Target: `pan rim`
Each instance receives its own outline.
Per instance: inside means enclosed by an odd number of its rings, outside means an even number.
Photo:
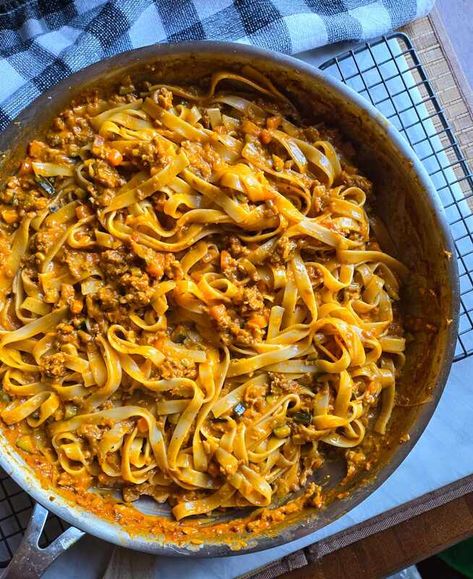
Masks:
[[[367,115],[382,128],[403,159],[412,164],[413,174],[425,192],[437,223],[443,246],[454,256],[455,250],[444,211],[431,179],[411,148],[393,125],[373,106],[357,93],[331,76],[295,58],[256,47],[234,43],[214,41],[201,41],[176,44],[159,44],[125,52],[91,65],[71,75],[41,95],[20,113],[15,120],[15,125],[21,124],[33,106],[48,106],[53,91],[67,91],[70,85],[82,76],[87,75],[96,79],[99,71],[127,61],[132,62],[153,57],[160,60],[168,55],[176,56],[207,55],[240,55],[276,63],[321,83],[348,100]],[[54,489],[45,489],[25,470],[22,457],[8,444],[8,448],[0,450],[0,465],[25,491],[46,508],[71,524],[92,535],[121,546],[158,555],[177,556],[210,557],[237,555],[255,552],[278,546],[308,535],[331,523],[346,512],[320,526],[297,524],[288,540],[286,529],[280,536],[265,536],[255,537],[255,543],[238,551],[231,551],[228,545],[218,543],[206,545],[195,551],[187,547],[161,543],[141,535],[131,535],[120,525],[101,518],[76,504],[70,502]],[[434,401],[419,417],[414,428],[410,433],[410,440],[399,447],[389,462],[382,470],[370,486],[369,492],[356,498],[350,506],[350,510],[358,505],[376,490],[399,466],[412,450],[428,423],[443,392],[453,359],[457,337],[459,302],[459,279],[456,259],[450,259],[448,267],[451,311],[446,314],[452,321],[448,329],[445,348],[435,387]],[[0,138],[5,139],[4,135],[14,135],[16,129],[11,122]],[[1,431],[0,437],[5,443],[5,435]]]

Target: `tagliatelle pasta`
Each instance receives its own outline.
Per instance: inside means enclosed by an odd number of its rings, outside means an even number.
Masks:
[[[0,416],[21,450],[51,466],[53,485],[80,491],[95,487],[119,489],[128,503],[145,494],[170,505],[176,520],[234,507],[268,507],[301,488],[322,465],[329,446],[346,455],[352,469],[364,465],[363,443],[367,429],[384,435],[394,406],[396,379],[403,364],[405,343],[397,305],[404,265],[381,250],[370,229],[372,185],[353,165],[352,151],[336,132],[321,125],[308,126],[268,79],[222,72],[211,77],[206,89],[159,85],[123,85],[117,94],[93,96],[59,116],[44,141],[33,141],[18,174],[10,179],[1,195],[0,356],[3,389]],[[360,447],[355,462],[352,449]]]

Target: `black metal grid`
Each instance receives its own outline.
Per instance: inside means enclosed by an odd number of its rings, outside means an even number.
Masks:
[[[408,37],[398,32],[388,36],[346,52],[324,63],[320,68],[337,77],[369,100],[402,132],[425,165],[443,202],[455,241],[459,263],[461,287],[461,310],[459,338],[456,353],[456,361],[473,353],[473,213],[470,208],[473,204],[473,179],[456,140]],[[33,501],[13,480],[0,470],[0,569],[7,565],[20,542],[29,520]],[[42,547],[48,544],[66,528],[66,524],[57,517],[50,515],[41,542]]]
[[[0,468],[0,568],[5,568],[8,564],[19,545],[29,521],[34,503],[30,496],[26,493],[5,473]],[[45,526],[40,542],[40,547],[45,547],[69,526],[56,516],[50,515]]]
[[[455,243],[459,268],[461,297],[459,337],[456,345],[455,361],[473,354],[473,181],[472,174],[462,153],[444,113],[409,38],[400,32],[388,36],[346,52],[324,63],[320,68],[335,76],[365,97],[389,119],[403,135],[420,158],[431,177],[444,207]]]

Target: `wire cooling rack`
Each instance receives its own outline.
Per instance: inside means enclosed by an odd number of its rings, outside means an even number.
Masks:
[[[429,173],[443,204],[455,243],[459,268],[461,297],[459,334],[455,355],[455,362],[473,354],[473,180],[471,172],[424,70],[408,37],[400,32],[388,36],[346,52],[324,63],[320,68],[335,76],[365,97],[391,121],[407,140]]]
[[[463,359],[473,353],[473,211],[473,178],[424,70],[408,37],[400,33],[395,33],[373,42],[361,45],[324,63],[320,68],[337,77],[369,100],[401,131],[425,166],[431,177],[443,203],[455,242],[460,271],[461,293],[460,328],[455,360]],[[33,503],[32,499],[0,469],[0,568],[7,566],[21,540],[29,520]],[[66,528],[66,524],[57,517],[50,515],[39,546],[46,546]]]

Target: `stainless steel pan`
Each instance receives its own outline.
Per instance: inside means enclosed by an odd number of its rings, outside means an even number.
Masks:
[[[56,114],[66,107],[72,98],[93,87],[114,83],[127,74],[172,82],[192,83],[221,69],[238,71],[247,64],[266,74],[309,117],[316,115],[339,128],[357,146],[360,167],[376,182],[377,201],[376,210],[384,221],[390,236],[390,247],[412,272],[402,296],[406,316],[420,317],[435,324],[437,331],[433,333],[415,332],[408,347],[407,362],[399,388],[400,395],[408,395],[413,406],[395,409],[385,443],[378,453],[376,467],[369,473],[362,473],[341,490],[348,491],[348,498],[331,502],[322,511],[308,510],[297,514],[269,533],[248,536],[248,546],[238,553],[265,549],[303,537],[330,523],[357,505],[374,491],[403,461],[425,428],[439,400],[449,372],[456,341],[459,300],[458,277],[452,241],[440,203],[432,184],[422,165],[394,128],[381,114],[350,89],[308,65],[286,56],[242,45],[206,42],[202,43],[153,46],[125,53],[91,66],[71,76],[37,99],[0,136],[0,150],[6,154],[0,164],[0,182],[15,170],[28,142],[44,132]],[[52,488],[43,488],[32,471],[7,441],[0,429],[0,463],[4,470],[38,502],[79,529],[116,544],[154,554],[195,557],[228,555],[232,553],[225,539],[206,543],[198,549],[189,545],[181,546],[146,535],[130,535],[124,526],[98,517],[67,501]],[[331,462],[328,486],[337,487],[343,465]],[[167,512],[141,498],[137,507],[169,517]],[[400,445],[401,437],[408,433],[411,438]]]

